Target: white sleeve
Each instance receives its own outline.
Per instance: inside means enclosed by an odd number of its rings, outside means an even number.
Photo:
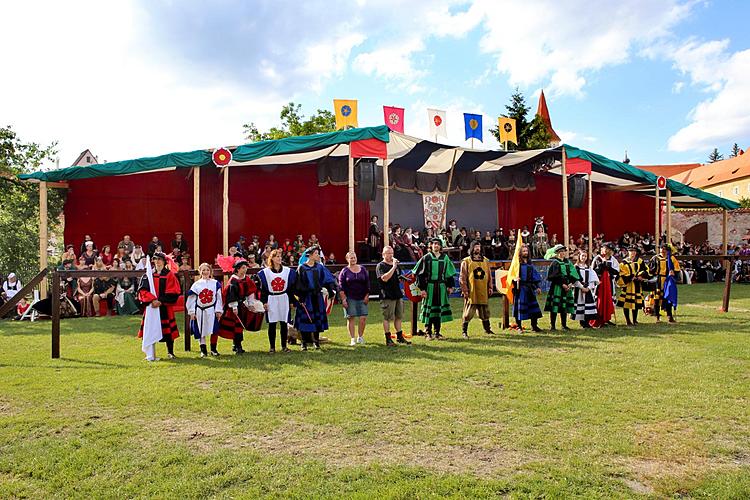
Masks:
[[[217,287],[216,294],[215,311],[223,311],[223,303],[222,290],[220,285]],[[217,284],[218,284],[218,280],[214,280]]]
[[[185,306],[188,313],[189,314],[195,315],[196,311],[197,300],[197,296],[194,294],[190,294],[187,298]]]

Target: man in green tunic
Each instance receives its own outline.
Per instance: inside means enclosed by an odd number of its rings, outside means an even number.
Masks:
[[[442,253],[442,243],[437,237],[431,240],[431,251],[421,258],[412,270],[417,279],[418,285],[421,290],[422,300],[420,320],[425,325],[428,339],[442,339],[443,337],[440,333],[442,322],[452,321],[452,314],[448,297],[455,285],[454,277],[456,273],[455,267],[448,256]]]
[[[575,303],[573,291],[575,282],[580,281],[580,277],[574,265],[567,258],[567,248],[560,243],[547,252],[544,258],[551,259],[547,279],[551,283],[544,310],[550,313],[551,332],[556,330],[556,321],[558,312],[561,316],[562,330],[571,330],[567,325],[567,315],[575,313]]]

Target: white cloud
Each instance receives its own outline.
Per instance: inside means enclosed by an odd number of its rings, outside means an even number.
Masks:
[[[584,144],[589,145],[598,141],[598,138],[593,136],[579,133],[574,131],[558,130],[557,132],[560,137],[562,142],[566,144],[570,144],[574,145],[579,144]]]
[[[712,93],[712,97],[698,104],[689,115],[690,123],[668,139],[668,149],[675,152],[694,151],[705,151],[723,144],[746,141],[750,134],[750,73],[750,49],[729,54],[726,50],[727,45],[724,41],[701,44],[689,43],[693,51],[682,47],[673,53],[676,66],[691,76],[691,81]]]
[[[677,94],[681,93],[682,89],[684,88],[685,82],[681,81],[676,81],[678,82],[675,82],[672,88],[672,93]]]

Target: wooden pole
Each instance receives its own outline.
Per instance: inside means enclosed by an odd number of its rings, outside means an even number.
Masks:
[[[384,202],[383,211],[384,216],[383,224],[384,232],[383,230],[384,246],[389,245],[389,234],[388,229],[390,221],[389,198],[389,186],[388,163],[388,158],[383,158],[383,182],[384,186],[383,197],[383,204]]]
[[[51,357],[54,359],[60,359],[60,278],[59,273],[55,270],[52,277],[52,321],[51,344]]]
[[[446,198],[444,206],[444,210],[441,219],[441,223],[440,228],[445,227],[447,217],[447,213],[448,199],[450,194],[453,175],[456,161],[457,151],[455,148],[452,160],[451,168],[449,173],[448,184],[446,194]]]
[[[355,197],[354,174],[354,160],[351,154],[351,149],[350,151],[348,161],[348,227],[349,252],[355,252],[355,224],[354,203]],[[388,228],[384,225],[384,234],[387,234]]]
[[[660,191],[658,185],[655,188],[655,226],[654,241],[655,247],[658,246],[660,239],[660,220],[661,210]]]
[[[193,282],[189,272],[180,271],[179,278],[182,284],[184,292],[183,293],[185,307],[184,316],[184,348],[187,353],[191,350],[191,341],[192,333],[190,327],[190,316],[187,310],[188,293]],[[199,279],[199,276],[195,277]]]
[[[200,264],[200,223],[199,219],[200,215],[200,167],[193,168],[193,268],[197,269]]]
[[[666,189],[666,194],[666,242],[671,245],[672,241],[672,203],[671,198],[672,194],[670,189]]]
[[[223,175],[223,204],[222,225],[223,245],[222,252],[228,252],[229,244],[229,221],[228,217],[229,203],[229,168],[224,166]]]
[[[732,273],[731,262],[729,258],[726,258],[724,262],[725,266],[725,286],[721,311],[725,312],[725,313],[729,311],[729,307],[731,288],[731,283]],[[722,254],[726,256],[728,251],[728,213],[726,209],[723,209],[722,232]]]
[[[48,200],[47,183],[43,181],[39,183],[39,270],[41,271],[47,268],[48,262],[48,255],[47,251],[49,243],[48,230]],[[40,298],[44,300],[47,296],[46,279],[42,281],[40,291]]]
[[[563,208],[562,206],[563,224],[563,245],[567,248],[569,244],[568,196],[567,176],[566,165],[566,152],[564,146],[562,150],[561,175],[562,179],[562,200]]]
[[[591,172],[588,175],[588,253],[589,259],[593,259],[593,196],[592,181]]]

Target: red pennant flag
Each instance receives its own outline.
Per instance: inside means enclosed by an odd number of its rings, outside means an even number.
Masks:
[[[566,174],[570,175],[575,174],[590,174],[592,171],[592,167],[591,162],[578,158],[568,158],[566,162]]]
[[[389,106],[383,106],[385,124],[392,130],[396,132],[404,133],[404,108],[401,108]]]

